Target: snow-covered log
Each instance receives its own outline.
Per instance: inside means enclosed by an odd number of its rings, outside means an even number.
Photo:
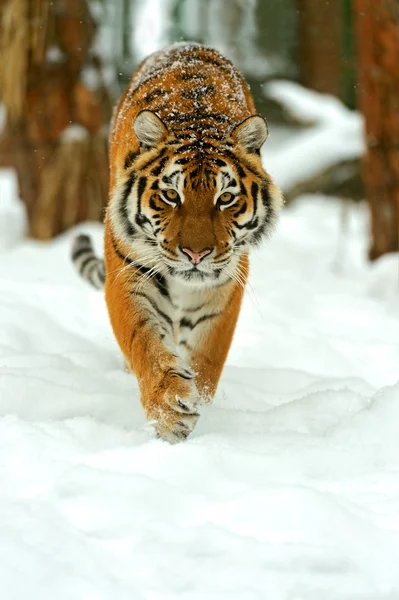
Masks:
[[[348,109],[335,97],[318,93],[304,88],[296,83],[285,81],[275,81],[265,85],[265,94],[277,103],[281,104],[293,122],[303,126],[279,151],[278,155],[265,153],[266,166],[283,190],[287,201],[302,193],[311,192],[319,192],[357,199],[363,197],[363,191],[360,174],[360,162],[365,150],[363,131],[363,120],[360,113]]]

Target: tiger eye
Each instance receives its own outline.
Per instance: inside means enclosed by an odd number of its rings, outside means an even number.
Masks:
[[[176,200],[178,196],[178,194],[175,190],[171,189],[169,189],[166,191],[166,195],[168,199],[172,200]]]
[[[228,192],[224,192],[220,197],[220,198],[222,201],[223,202],[229,202],[232,198],[232,194]]]

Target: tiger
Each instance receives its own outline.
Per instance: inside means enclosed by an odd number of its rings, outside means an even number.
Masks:
[[[129,370],[137,376],[142,406],[158,437],[171,443],[185,440],[194,429],[202,406],[210,403],[214,396],[233,337],[249,272],[249,251],[272,233],[283,202],[282,194],[262,165],[260,150],[269,135],[266,120],[258,114],[247,84],[237,68],[217,50],[200,44],[185,42],[172,45],[149,56],[140,64],[116,107],[111,124],[109,144],[110,168],[109,200],[105,216],[104,260],[97,257],[88,236],[78,236],[73,245],[72,258],[80,274],[96,287],[105,284],[105,298],[112,328]]]

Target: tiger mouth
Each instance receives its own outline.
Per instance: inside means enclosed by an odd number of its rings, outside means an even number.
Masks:
[[[221,269],[214,269],[211,271],[204,271],[200,270],[197,266],[193,266],[192,268],[188,269],[180,269],[173,267],[170,271],[170,276],[177,278],[181,278],[187,281],[213,281],[219,278],[221,273]]]

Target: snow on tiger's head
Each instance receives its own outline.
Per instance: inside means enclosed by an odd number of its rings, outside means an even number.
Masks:
[[[212,286],[231,276],[243,252],[260,242],[272,229],[282,203],[281,194],[261,165],[260,149],[267,137],[267,124],[260,115],[250,116],[233,128],[229,135],[221,139],[194,131],[181,135],[174,133],[153,111],[143,110],[135,118],[133,129],[140,145],[135,153],[128,151],[124,161],[124,171],[113,191],[110,208],[111,221],[116,236],[149,266],[156,263],[158,269],[163,265],[164,271],[188,284]]]

